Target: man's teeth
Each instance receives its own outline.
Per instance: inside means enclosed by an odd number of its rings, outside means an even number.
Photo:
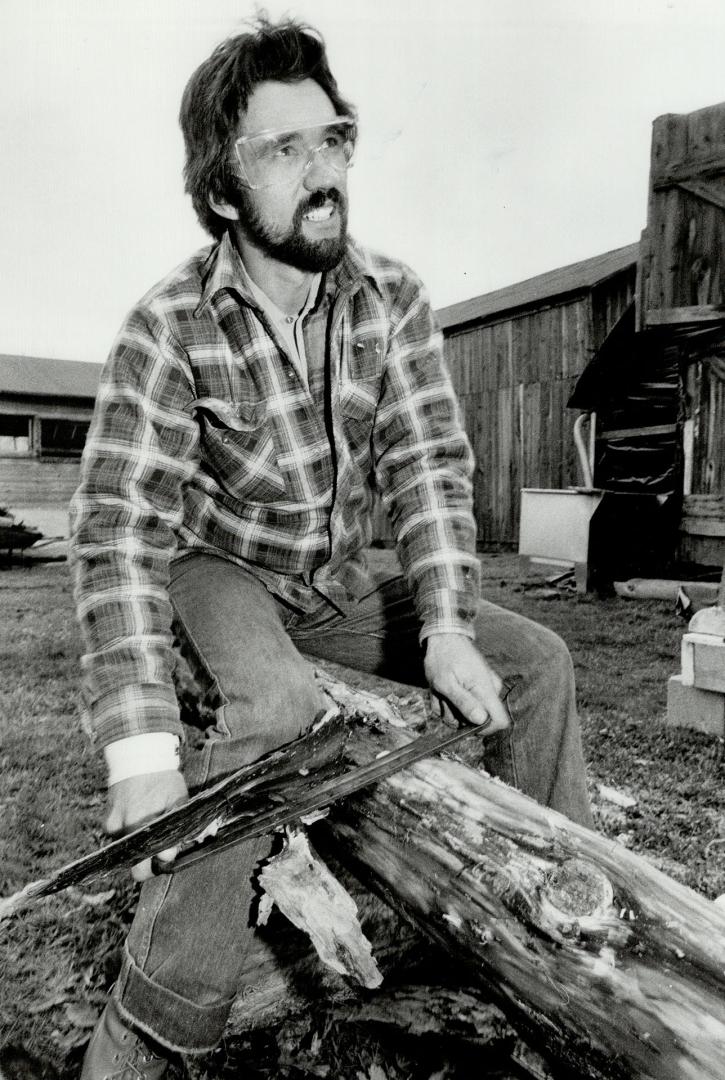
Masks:
[[[334,211],[334,204],[328,203],[322,207],[310,210],[304,214],[304,218],[311,221],[321,221],[329,219],[332,215]]]

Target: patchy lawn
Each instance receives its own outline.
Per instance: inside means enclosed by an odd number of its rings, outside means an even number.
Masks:
[[[577,672],[585,751],[599,829],[654,859],[664,870],[711,898],[725,891],[725,829],[722,756],[723,739],[664,727],[667,677],[678,669],[680,638],[685,625],[665,603],[594,597],[542,588],[542,579],[522,573],[515,556],[483,556],[484,596],[549,626],[566,638]],[[97,846],[102,840],[102,770],[79,727],[77,682],[79,645],[65,565],[54,564],[0,570],[0,895],[8,895],[57,866]],[[119,875],[106,885],[70,892],[43,902],[0,930],[0,1077],[71,1077],[118,964],[118,948],[132,914],[135,890]],[[385,1054],[366,1033],[343,1064],[345,1047],[335,1046],[337,1065],[315,1074],[366,1080],[399,1080],[431,1074]],[[270,1072],[259,1062],[270,1049],[250,1042],[228,1058],[218,1054],[188,1068],[187,1076],[196,1080],[235,1075],[311,1076],[293,1065]],[[601,782],[637,799],[628,811],[598,797]],[[42,1065],[23,1074],[16,1048],[23,1047]],[[390,569],[390,553],[372,552],[376,571]],[[438,1076],[465,1077],[468,1073],[439,1071]],[[260,1064],[250,1071],[250,1055]]]

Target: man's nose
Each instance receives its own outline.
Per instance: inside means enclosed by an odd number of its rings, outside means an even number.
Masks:
[[[313,152],[303,175],[303,182],[306,189],[310,191],[325,189],[339,185],[340,173],[323,155],[315,151]]]

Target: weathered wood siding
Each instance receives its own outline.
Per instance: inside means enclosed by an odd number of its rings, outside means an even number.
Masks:
[[[720,346],[714,349],[712,355],[699,358],[687,364],[684,377],[685,389],[684,401],[687,418],[692,421],[692,457],[689,490],[684,496],[681,523],[681,556],[691,561],[710,565],[719,565],[725,561],[725,334]]]
[[[79,460],[50,462],[31,458],[0,458],[0,505],[11,508],[18,507],[37,506],[62,508],[66,507],[79,482],[80,472],[80,464]]]
[[[642,238],[639,290],[640,306],[640,327],[668,325],[711,320],[722,316],[725,297],[725,102],[688,114],[667,114],[656,119],[653,125],[649,198],[647,226]]]
[[[694,425],[692,492],[703,495],[725,495],[725,356],[715,356],[697,362],[689,367],[687,375],[689,406]]]
[[[521,487],[564,488],[582,483],[572,433],[576,413],[565,407],[579,375],[634,296],[634,271],[628,271],[605,285],[559,303],[545,305],[447,334],[446,355],[477,460],[474,490],[476,515],[481,545],[514,547],[518,540]]]

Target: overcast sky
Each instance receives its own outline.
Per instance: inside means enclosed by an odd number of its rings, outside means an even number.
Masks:
[[[267,0],[269,14],[293,13],[323,30],[340,88],[359,108],[362,131],[356,163],[350,175],[352,232],[360,241],[409,262],[427,282],[435,307],[447,305],[637,240],[645,223],[651,123],[660,113],[689,111],[725,100],[725,0],[302,0],[284,3]],[[149,286],[206,240],[181,189],[182,144],[176,120],[185,80],[219,40],[238,31],[256,6],[246,0],[0,0],[0,352],[102,361],[125,312]]]

